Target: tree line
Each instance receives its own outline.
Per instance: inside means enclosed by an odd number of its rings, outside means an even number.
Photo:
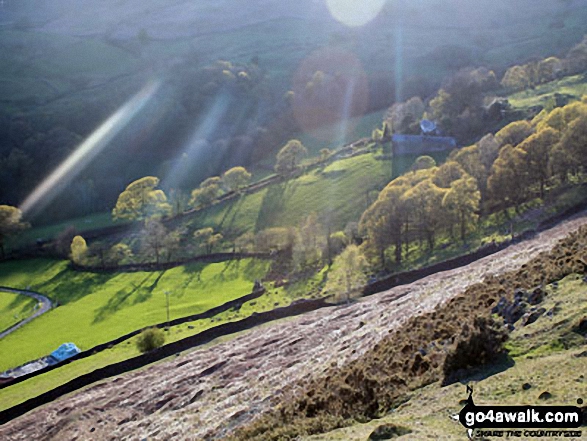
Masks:
[[[377,199],[364,213],[358,226],[365,239],[365,248],[371,255],[378,256],[381,264],[385,265],[385,252],[390,247],[394,248],[395,261],[400,263],[407,252],[409,243],[415,240],[421,246],[426,242],[428,250],[433,250],[439,235],[444,234],[454,239],[458,236],[464,242],[469,231],[474,228],[479,216],[512,207],[518,212],[523,203],[537,197],[544,198],[547,192],[559,186],[584,180],[587,169],[587,95],[582,100],[550,111],[544,110],[530,121],[523,120],[510,123],[494,134],[488,134],[473,145],[452,151],[446,162],[438,167],[430,157],[419,157],[411,171],[391,181],[379,194]]]

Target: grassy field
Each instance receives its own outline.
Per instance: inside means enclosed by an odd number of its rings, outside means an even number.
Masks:
[[[245,195],[239,199],[220,204],[190,217],[186,222],[197,227],[210,226],[218,230],[242,233],[248,230],[259,231],[269,227],[286,226],[298,226],[303,219],[312,213],[323,215],[329,212],[333,212],[333,229],[342,229],[348,221],[358,221],[362,213],[371,202],[370,191],[382,189],[390,180],[392,173],[390,160],[376,160],[372,154],[367,154],[334,162],[323,169],[316,169],[298,178],[274,185],[253,194]]]
[[[71,341],[84,350],[134,330],[166,321],[166,306],[165,291],[169,292],[171,319],[199,313],[251,292],[254,280],[263,278],[270,262],[251,259],[217,264],[192,264],[165,271],[110,274],[78,273],[67,268],[67,262],[42,260],[8,262],[0,265],[0,285],[30,288],[44,294],[61,305],[0,341],[0,353],[5,354],[0,360],[0,371],[13,367],[47,354],[63,343]]]
[[[10,387],[0,390],[0,410],[6,409],[54,388],[74,378],[102,367],[136,356],[140,354],[136,347],[136,336],[121,343],[85,359],[78,360],[47,373],[27,380]],[[203,319],[171,327],[165,334],[167,344],[198,333],[223,323],[232,322],[246,318],[253,314],[272,310],[278,307],[287,306],[293,301],[302,297],[307,297],[309,291],[313,289],[323,277],[323,270],[307,280],[303,280],[286,287],[271,288],[260,298],[245,303],[237,310],[229,310],[207,319]]]
[[[529,89],[519,92],[513,94],[508,97],[509,102],[514,108],[525,109],[534,106],[540,105],[547,108],[554,104],[554,93],[575,96],[578,100],[583,95],[587,94],[587,75],[576,75],[563,78],[562,79],[537,86],[533,89]]]
[[[12,293],[0,291],[0,332],[7,329],[12,326],[30,316],[34,312],[34,308],[37,303],[34,299],[24,296]]]

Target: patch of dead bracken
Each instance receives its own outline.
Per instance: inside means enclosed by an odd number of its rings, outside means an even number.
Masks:
[[[296,318],[251,330],[231,340],[206,347],[90,387],[35,410],[1,427],[0,438],[10,440],[49,439],[224,439],[235,433],[241,438],[271,439],[280,433],[291,435],[298,424],[299,432],[317,432],[344,425],[347,418],[367,419],[396,405],[411,388],[440,379],[446,351],[462,330],[464,324],[489,310],[499,297],[511,294],[516,287],[530,288],[548,280],[555,280],[571,269],[580,267],[585,258],[587,227],[579,228],[587,223],[587,215],[583,214],[523,242],[461,268],[432,275],[416,282],[374,295],[353,304],[318,310]]]

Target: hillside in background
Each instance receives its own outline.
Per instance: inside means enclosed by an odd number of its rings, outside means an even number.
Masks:
[[[143,175],[169,176],[176,162],[188,158],[191,173],[165,185],[190,190],[206,177],[238,165],[251,166],[268,157],[291,137],[309,137],[307,144],[326,145],[335,137],[342,143],[370,134],[372,127],[342,127],[337,135],[311,137],[313,131],[283,97],[287,91],[299,92],[317,71],[335,74],[356,65],[359,77],[366,79],[345,112],[344,93],[330,104],[337,111],[317,121],[318,125],[353,116],[361,117],[416,95],[430,97],[446,76],[465,66],[486,66],[501,74],[510,64],[551,55],[563,55],[582,38],[587,13],[579,1],[474,2],[452,1],[387,2],[374,21],[361,28],[348,28],[334,19],[324,2],[307,0],[290,4],[256,0],[245,7],[236,0],[189,2],[139,1],[23,1],[6,1],[0,10],[0,143],[0,158],[4,162],[1,201],[16,205],[91,132],[149,80],[158,79],[162,84],[149,104],[69,186],[55,203],[60,209],[48,208],[38,222],[108,209],[127,183]],[[213,77],[217,60],[227,60],[231,65]],[[239,77],[241,71],[247,75],[245,82],[230,84],[230,74]],[[6,184],[18,180],[17,187]],[[50,161],[43,157],[50,150]]]

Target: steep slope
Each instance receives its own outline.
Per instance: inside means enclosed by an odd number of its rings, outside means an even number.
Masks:
[[[587,222],[587,214],[583,214],[535,237],[461,269],[436,274],[409,285],[400,287],[372,296],[352,305],[314,312],[296,319],[249,332],[232,340],[179,356],[172,360],[91,387],[80,393],[60,400],[24,416],[0,428],[0,436],[4,439],[73,439],[77,438],[118,439],[126,437],[191,438],[223,437],[235,426],[250,422],[252,418],[273,407],[285,389],[306,379],[319,376],[330,368],[336,366],[342,367],[370,350],[384,337],[411,317],[429,312],[487,276],[498,275],[519,267],[543,251],[548,251],[561,239]]]

